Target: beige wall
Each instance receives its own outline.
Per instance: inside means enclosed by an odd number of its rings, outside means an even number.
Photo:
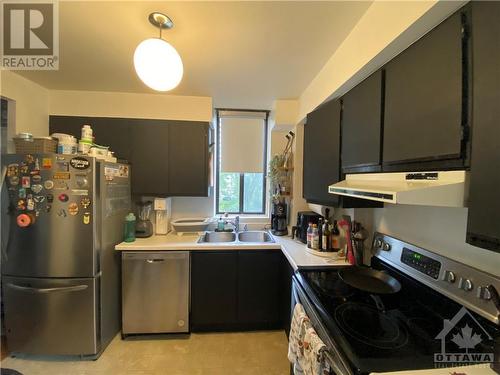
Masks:
[[[182,96],[151,94],[143,94],[108,92],[51,90],[49,98],[49,113],[54,115],[109,117],[140,118],[177,120],[212,121],[212,97]]]
[[[43,87],[11,71],[0,70],[0,92],[2,96],[15,101],[15,120],[13,129],[9,129],[9,135],[14,135],[20,132],[29,132],[36,136],[47,136],[49,131],[48,126],[48,109],[49,91]]]
[[[465,1],[374,1],[344,41],[301,95],[299,101],[298,119],[303,119],[312,110],[329,98],[339,97],[371,74],[407,47],[466,3]]]

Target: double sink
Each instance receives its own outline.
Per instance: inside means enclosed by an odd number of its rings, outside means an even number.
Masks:
[[[234,232],[207,232],[202,235],[198,241],[198,243],[273,243],[275,242],[270,234],[266,231],[243,231],[238,233]]]

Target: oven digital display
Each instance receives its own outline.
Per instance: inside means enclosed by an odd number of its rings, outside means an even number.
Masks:
[[[441,263],[433,259],[421,254],[406,248],[403,248],[401,259],[402,263],[406,264],[411,267],[435,279],[438,279],[441,266]]]

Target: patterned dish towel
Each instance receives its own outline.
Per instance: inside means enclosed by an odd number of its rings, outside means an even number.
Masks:
[[[291,325],[289,338],[288,359],[294,365],[294,375],[326,375],[330,374],[330,367],[325,363],[323,353],[326,347],[315,331],[311,324],[309,319],[306,314],[302,305],[297,303],[294,308]]]

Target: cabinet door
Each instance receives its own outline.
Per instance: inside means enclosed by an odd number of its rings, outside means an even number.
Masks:
[[[472,125],[473,129],[469,201],[467,236],[467,242],[473,245],[500,252],[500,201],[498,197],[498,186],[500,186],[500,150],[498,146],[498,140],[500,136],[500,72],[498,63],[500,59],[500,2],[472,2],[472,42],[473,74],[473,112]]]
[[[92,127],[95,138],[95,142],[100,145],[109,146],[111,150],[118,159],[130,161],[131,157],[131,147],[132,141],[130,137],[130,128],[139,120],[115,118],[94,118],[88,122]]]
[[[341,157],[343,170],[364,167],[364,171],[375,171],[380,170],[382,105],[382,71],[378,71],[350,91],[343,97],[342,118],[342,153]]]
[[[91,119],[92,118],[86,117],[60,116],[51,115],[49,118],[49,134],[57,133],[61,133],[70,134],[80,140],[81,134],[81,129],[84,124],[89,124]]]
[[[340,143],[340,101],[330,101],[307,115],[307,121],[304,128],[303,184],[303,196],[308,202],[313,203],[329,205],[337,205],[339,201],[339,197],[328,193],[328,186],[339,181],[339,177],[340,157],[339,153]]]
[[[385,94],[385,107],[383,161],[384,165],[422,161],[430,161],[461,158],[462,152],[462,30],[461,13],[456,13],[434,29],[386,65]]]
[[[237,277],[238,255],[237,251],[220,252],[200,251],[192,251],[191,256],[191,325],[192,331],[220,330],[233,327],[237,321]]]
[[[169,165],[169,194],[175,196],[208,196],[208,123],[198,122],[171,122],[169,133],[169,145],[168,150],[169,160],[172,161]]]
[[[268,251],[264,250],[247,250],[245,251],[239,251],[238,260],[238,320],[241,324],[251,326],[258,326],[262,328],[276,328],[281,327],[282,323],[281,297],[282,291],[281,287],[283,255],[280,250],[272,250]]]
[[[149,120],[141,121],[139,120],[130,127],[131,149],[131,183],[132,193],[137,194],[161,196],[169,195],[169,187],[168,183],[169,177],[169,158],[168,150],[169,142],[169,126],[167,121],[155,120]]]

